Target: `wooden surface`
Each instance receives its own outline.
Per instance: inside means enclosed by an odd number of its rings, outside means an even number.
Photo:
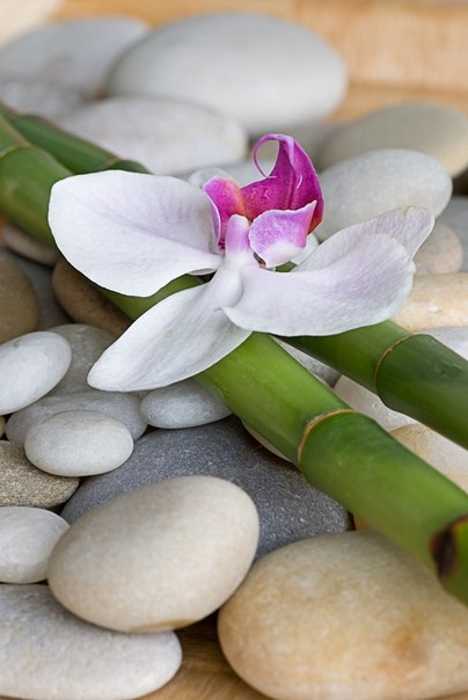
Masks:
[[[352,117],[384,105],[411,99],[434,100],[455,106],[468,113],[468,2],[449,0],[296,0],[144,0],[61,0],[28,0],[0,0],[0,39],[50,14],[55,4],[59,6],[53,13],[54,17],[76,17],[99,14],[119,13],[142,17],[156,24],[200,12],[239,10],[265,12],[304,23],[327,38],[344,55],[350,71],[351,85],[348,97],[336,115],[340,118]],[[224,659],[217,643],[214,622],[210,621],[183,631],[181,635],[185,660],[175,679],[160,691],[147,696],[144,700],[261,700],[265,697],[250,688],[234,674]],[[465,694],[442,700],[468,700],[468,693]]]

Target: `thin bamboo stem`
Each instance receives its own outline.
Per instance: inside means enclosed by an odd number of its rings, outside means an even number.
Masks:
[[[434,570],[448,590],[468,604],[468,495],[389,436],[368,418],[352,411],[330,390],[318,381],[269,337],[254,333],[235,351],[196,378],[219,395],[233,411],[286,455],[299,465],[308,481],[329,493]],[[20,161],[5,157],[0,162],[0,209],[9,215],[25,218],[16,204],[12,207],[10,181],[23,185],[22,204],[30,208],[29,226],[40,239],[49,240],[50,236],[46,218],[51,184],[66,176],[65,170],[50,157],[44,158],[39,150],[28,146],[0,117],[0,145],[25,155]],[[168,285],[150,298],[132,298],[106,291],[106,295],[131,318],[135,319],[156,303],[188,284],[182,279]]]

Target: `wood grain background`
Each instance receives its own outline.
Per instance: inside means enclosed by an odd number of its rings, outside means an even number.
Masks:
[[[157,24],[201,12],[238,10],[261,12],[300,22],[320,33],[341,52],[349,67],[351,83],[348,97],[335,116],[346,119],[380,106],[406,100],[433,100],[453,105],[468,113],[468,2],[462,0],[292,0],[0,0],[0,40],[47,18],[68,18],[102,14],[131,14]],[[217,643],[214,620],[210,620],[181,632],[184,655],[183,666],[174,680],[163,689],[146,697],[147,700],[265,700],[264,696],[249,687],[235,675],[224,659]],[[440,700],[468,700],[467,694]]]

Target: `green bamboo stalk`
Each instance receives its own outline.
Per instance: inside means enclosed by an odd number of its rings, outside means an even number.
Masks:
[[[447,590],[468,605],[468,496],[454,484],[389,436],[372,420],[353,411],[328,388],[314,378],[270,337],[254,333],[230,355],[196,377],[204,385],[219,395],[234,412],[299,466],[308,481],[324,490],[434,570]],[[51,185],[66,176],[65,169],[50,157],[42,157],[40,150],[29,145],[0,117],[0,209],[9,216],[22,218],[9,182],[22,182],[22,203],[31,209],[28,224],[38,238],[50,240],[46,217]],[[149,298],[133,298],[103,290],[108,297],[133,320],[170,294],[187,286],[200,284],[195,278],[179,278]],[[24,155],[21,161],[13,157],[18,151]]]
[[[389,407],[404,413],[429,426],[464,447],[468,449],[468,362],[433,338],[423,335],[413,336],[391,321],[332,336],[283,338],[288,342],[325,363],[376,393]],[[19,115],[0,104],[0,111],[28,140],[46,150],[74,173],[90,172],[111,166],[145,173],[144,166],[120,160],[96,146],[63,131],[38,117]],[[20,201],[19,213],[25,212]],[[190,277],[180,283],[187,284]]]
[[[82,174],[113,169],[118,169],[143,173],[149,172],[143,165],[134,161],[122,159],[107,150],[57,127],[45,119],[36,115],[20,114],[0,102],[0,114],[29,142],[36,145],[53,156],[74,174]]]

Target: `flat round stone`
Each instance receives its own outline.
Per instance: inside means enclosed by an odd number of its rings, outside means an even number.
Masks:
[[[60,259],[54,269],[52,277],[52,284],[54,292],[59,302],[71,318],[78,322],[104,329],[116,336],[121,335],[130,325],[130,320],[108,300],[82,275],[67,263],[64,259]]]
[[[140,407],[142,415],[149,425],[160,428],[171,429],[194,427],[212,423],[228,416],[231,412],[220,399],[212,394],[194,380],[190,379],[169,386],[154,390],[148,393],[143,400]]]
[[[422,152],[438,160],[453,178],[468,166],[468,120],[465,114],[449,106],[437,104],[412,102],[382,108],[344,124],[333,132],[322,147],[319,153],[318,161],[321,168],[326,168],[341,161],[358,156],[368,151],[389,148],[408,149]]]
[[[339,163],[324,170],[320,175],[320,179],[325,201],[327,204],[323,222],[316,230],[318,236],[322,240],[348,226],[368,220],[389,210],[413,205],[426,208],[435,216],[439,215],[448,204],[452,190],[452,181],[444,167],[435,159],[425,154],[414,151],[399,149],[386,149],[373,151]]]
[[[412,292],[393,320],[400,325],[412,332],[449,326],[466,326],[468,322],[468,273],[460,272],[459,273],[439,275],[417,275],[414,279]]]
[[[39,320],[39,307],[34,291],[30,282],[13,260],[1,254],[0,259],[0,343],[32,331],[37,327]]]
[[[344,96],[347,84],[345,64],[335,50],[318,35],[298,25],[263,14],[249,14],[240,12],[200,15],[158,27],[133,47],[117,61],[110,75],[106,90],[112,95],[163,95],[207,105],[240,121],[251,134],[285,130],[295,124],[321,118],[334,110]]]
[[[58,253],[56,249],[51,246],[33,238],[11,223],[5,223],[2,230],[3,241],[10,250],[26,258],[38,263],[49,266],[54,266],[58,258]]]
[[[98,144],[112,152],[142,163],[153,172],[160,174],[181,173],[214,164],[222,164],[238,160],[246,155],[248,145],[246,132],[236,122],[197,103],[181,102],[164,97],[151,98],[109,98],[84,105],[78,110],[59,119],[58,123],[65,129]]]
[[[91,411],[108,416],[126,425],[134,439],[139,438],[144,432],[147,426],[139,410],[140,398],[136,395],[128,393],[112,392],[106,392],[90,389],[63,394],[51,394],[22,410],[15,413],[8,421],[6,431],[8,439],[15,444],[22,446],[25,441],[27,432],[35,425],[57,414],[67,411]]]
[[[64,324],[50,330],[64,338],[70,345],[72,352],[71,364],[65,376],[54,389],[54,394],[67,393],[89,389],[87,378],[89,371],[102,354],[115,341],[115,336],[106,330],[85,324]]]
[[[25,76],[20,78],[16,77],[4,77],[0,75],[0,98],[11,108],[23,113],[39,115],[45,118],[54,119],[78,108],[83,102],[83,96],[79,90],[52,82],[44,81],[43,76],[38,79],[32,79]]]
[[[181,662],[181,648],[176,636],[170,632],[160,634],[126,635],[99,628],[74,617],[55,601],[48,588],[42,585],[2,585],[0,589],[0,660],[2,671],[0,678],[0,693],[7,696],[35,700],[50,698],[66,698],[72,700],[131,700],[161,688],[176,674]]]
[[[47,80],[56,85],[77,89],[87,96],[95,95],[101,91],[108,72],[115,60],[132,44],[143,36],[147,30],[145,23],[133,18],[116,16],[53,22],[33,29],[3,44],[0,49],[0,76],[11,78],[42,81],[46,75]]]
[[[278,550],[257,562],[244,582],[220,613],[218,625],[219,637],[224,654],[235,671],[247,682],[266,696],[280,700],[383,700],[415,700],[439,697],[468,690],[468,672],[465,661],[468,650],[468,609],[445,592],[433,572],[377,534],[369,532],[350,532],[340,535],[314,537]]]
[[[256,508],[246,493],[230,482],[207,476],[196,476],[169,480],[134,491],[86,514],[73,525],[54,550],[49,564],[48,579],[53,595],[71,612],[92,623],[112,629],[134,633],[158,631],[186,626],[205,617],[218,608],[234,591],[246,575],[256,552],[259,526]]]
[[[25,453],[30,462],[46,473],[72,477],[81,477],[108,472],[122,465],[130,456],[133,450],[133,439],[128,429],[123,423],[103,414],[91,411],[74,410],[56,414],[33,426],[27,431],[24,447]]]
[[[22,448],[4,440],[0,440],[0,506],[32,506],[44,508],[52,508],[66,502],[76,490],[79,484],[78,479],[60,477],[47,474],[41,471],[29,463]]]
[[[61,537],[69,527],[65,520],[51,511],[38,508],[14,506],[0,508],[0,582],[18,584],[35,583],[46,579],[48,560],[53,549]]]
[[[70,522],[74,522],[85,513],[99,505],[112,502],[116,497],[147,485],[160,483],[161,480],[199,474],[223,478],[236,484],[249,494],[256,505],[260,520],[260,534],[258,556],[294,541],[323,532],[340,532],[350,527],[347,512],[331,498],[309,485],[297,469],[288,466],[261,447],[250,437],[236,418],[231,418],[201,427],[175,431],[157,430],[139,440],[131,457],[122,467],[110,473],[87,479],[64,508],[62,516]]]
[[[414,260],[416,267],[416,274],[446,274],[459,272],[462,269],[464,256],[463,247],[458,236],[451,228],[440,222],[436,222],[433,231],[423,244],[416,254]]]
[[[66,340],[58,335],[44,331],[39,331],[18,337],[0,345],[0,374],[2,378],[2,383],[0,389],[0,414],[7,414],[21,409],[33,403],[46,394],[60,381],[67,371],[71,361],[71,348]]]

